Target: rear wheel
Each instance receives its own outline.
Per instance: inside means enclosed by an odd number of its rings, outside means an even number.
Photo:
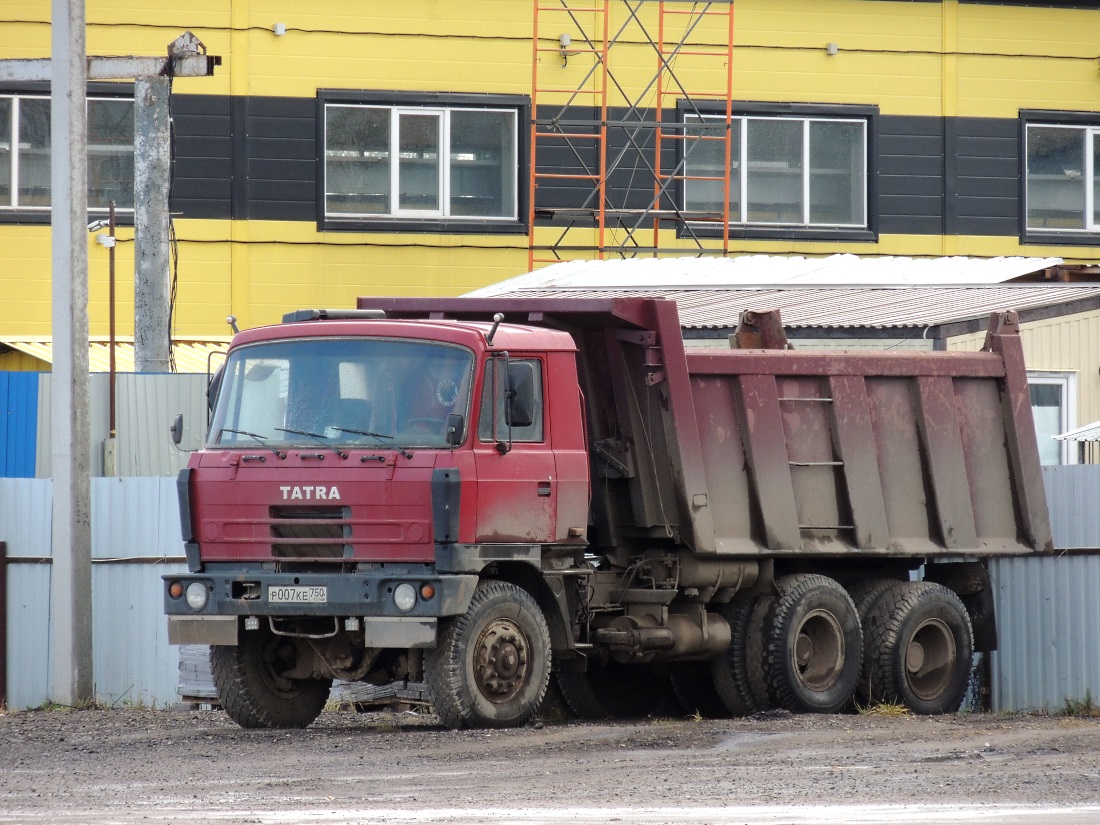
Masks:
[[[483,581],[476,589],[466,613],[449,622],[437,645],[425,658],[425,674],[428,693],[440,720],[449,727],[513,727],[522,725],[535,713],[545,694],[549,682],[551,649],[547,624],[536,602],[527,592],[512,584],[498,581]]]
[[[900,702],[915,713],[931,715],[957,712],[966,693],[973,652],[973,634],[968,612],[957,595],[942,585],[925,581],[899,583],[882,594],[872,607],[867,620],[869,638],[867,644],[871,659],[868,675],[869,694],[872,701]]]
[[[859,675],[862,656],[862,633],[855,606],[846,591],[833,579],[817,574],[798,574],[784,577],[777,582],[778,595],[769,611],[765,627],[766,640],[764,658],[769,691],[778,705],[794,712],[832,713],[843,709],[850,701]]]
[[[710,663],[712,683],[726,710],[736,716],[744,716],[764,710],[769,706],[763,668],[761,636],[769,598],[743,595],[736,597],[723,607],[722,614],[731,627],[731,643],[725,654]]]
[[[850,587],[848,591],[856,607],[864,640],[861,670],[854,697],[856,701],[865,704],[871,701],[869,684],[871,677],[869,671],[874,655],[870,647],[870,635],[867,620],[873,606],[884,593],[900,583],[898,579],[878,578],[870,578],[858,582]]]
[[[260,630],[242,632],[238,646],[212,646],[210,652],[212,674],[221,704],[231,718],[244,728],[304,728],[314,721],[323,709],[330,692],[332,680],[288,678],[284,674],[293,670],[297,663],[298,649],[293,639],[275,634],[262,625]]]

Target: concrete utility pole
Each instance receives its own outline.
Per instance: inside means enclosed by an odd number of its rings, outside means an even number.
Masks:
[[[89,372],[88,324],[87,195],[85,10],[83,0],[52,0],[51,145],[52,300],[52,323],[54,350],[51,417],[53,490],[50,642],[52,673],[49,695],[58,704],[73,706],[93,700],[91,581]]]
[[[134,207],[135,235],[135,285],[134,289],[135,337],[134,368],[136,372],[171,372],[169,316],[170,288],[169,257],[169,168],[170,164],[169,79],[163,76],[140,76],[135,79],[134,141],[135,163]]]
[[[135,200],[144,205],[135,211],[135,279],[163,279],[161,329],[142,333],[146,342],[163,342],[163,354],[168,351],[168,76],[211,76],[221,57],[207,56],[203,45],[188,31],[170,45],[167,57],[86,58],[85,12],[83,0],[51,0],[51,59],[0,60],[0,80],[51,81],[52,322],[54,350],[51,418],[53,495],[50,631],[52,678],[49,697],[60,704],[74,706],[93,700],[91,576],[89,373],[87,223],[86,85],[89,79],[155,79],[161,91],[135,97],[135,149],[143,147],[135,162]],[[136,361],[168,366],[168,359],[135,352]],[[135,307],[137,315],[138,295],[149,291],[135,284]],[[153,116],[142,112],[143,104],[159,110]]]

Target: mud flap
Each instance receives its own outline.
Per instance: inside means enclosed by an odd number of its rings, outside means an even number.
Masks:
[[[975,651],[988,652],[996,650],[998,646],[997,630],[991,580],[986,564],[976,562],[963,562],[934,563],[926,566],[924,579],[941,584],[954,592],[960,597],[970,616],[973,629]]]

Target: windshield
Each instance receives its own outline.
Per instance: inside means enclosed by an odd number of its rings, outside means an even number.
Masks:
[[[302,447],[306,446],[447,447],[447,417],[458,413],[468,421],[473,357],[469,349],[441,343],[391,339],[340,338],[283,340],[240,347],[227,360],[207,445],[226,447]]]

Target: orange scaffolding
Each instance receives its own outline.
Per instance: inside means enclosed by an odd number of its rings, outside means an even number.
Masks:
[[[731,151],[734,9],[733,0],[534,0],[528,221],[530,268],[571,258],[632,257],[668,253],[727,254],[729,246]],[[714,209],[687,209],[683,191],[689,181],[708,184],[722,193]],[[688,159],[708,142],[723,160],[706,171],[689,170]],[[680,244],[662,249],[662,226],[677,228]],[[644,53],[655,59],[652,70],[645,69]],[[588,242],[574,241],[581,231]],[[696,230],[708,226],[705,239]],[[665,109],[675,107],[674,118]]]

